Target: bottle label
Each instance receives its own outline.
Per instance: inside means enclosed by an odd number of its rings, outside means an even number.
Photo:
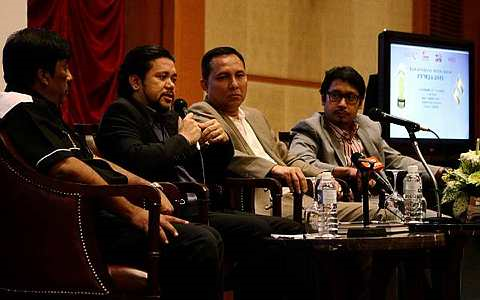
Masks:
[[[334,189],[327,189],[322,191],[323,195],[323,203],[326,204],[332,204],[337,202],[336,195],[336,190]]]
[[[407,181],[405,184],[405,189],[406,191],[410,191],[417,192],[419,190],[420,186],[418,182],[414,181]]]

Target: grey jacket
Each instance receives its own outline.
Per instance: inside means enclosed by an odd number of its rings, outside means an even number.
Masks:
[[[190,109],[195,115],[195,120],[203,122],[212,119],[217,119],[229,136],[234,146],[235,150],[234,156],[228,167],[228,170],[239,176],[246,177],[264,178],[276,164],[281,165],[296,166],[300,168],[306,176],[315,176],[322,172],[322,170],[312,166],[299,159],[295,159],[288,152],[286,145],[278,140],[277,135],[274,133],[264,115],[257,109],[242,106],[242,109],[245,113],[247,122],[249,123],[267,154],[277,163],[275,164],[263,158],[257,157],[253,152],[235,125],[228,116],[218,111],[206,101],[202,101],[192,105]]]
[[[292,128],[293,138],[289,151],[291,155],[316,167],[322,169],[332,170],[335,166],[347,166],[346,159],[344,154],[342,145],[335,139],[331,137],[326,128],[325,121],[323,113],[316,112],[311,117],[301,121]],[[358,115],[356,119],[359,125],[358,135],[364,147],[365,154],[368,156],[374,156],[384,163],[386,169],[407,169],[407,165],[417,165],[420,171],[425,171],[421,162],[402,154],[388,145],[385,140],[381,137],[381,128],[380,124],[363,115]],[[435,166],[430,166],[435,174],[439,167]]]

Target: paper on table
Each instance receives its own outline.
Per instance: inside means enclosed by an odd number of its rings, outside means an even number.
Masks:
[[[295,234],[291,235],[287,234],[271,234],[271,237],[275,239],[303,239],[304,237],[304,235],[302,234]]]

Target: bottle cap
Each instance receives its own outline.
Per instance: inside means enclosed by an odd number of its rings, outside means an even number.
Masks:
[[[418,173],[418,166],[416,165],[409,165],[407,168],[408,173]]]

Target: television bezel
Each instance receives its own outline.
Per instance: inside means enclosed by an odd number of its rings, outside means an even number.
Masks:
[[[432,138],[419,138],[418,143],[431,146],[440,145],[448,146],[452,145],[462,149],[466,149],[464,144],[468,143],[467,147],[473,143],[475,127],[474,117],[475,113],[474,72],[474,46],[472,42],[464,40],[457,40],[441,38],[418,34],[385,30],[379,34],[378,39],[378,107],[386,113],[390,113],[390,72],[391,44],[395,44],[415,46],[440,48],[443,49],[468,51],[469,55],[469,139],[436,139],[432,133]],[[382,135],[388,141],[395,144],[402,144],[409,140],[409,138],[392,138],[390,135],[390,124],[382,124]]]

